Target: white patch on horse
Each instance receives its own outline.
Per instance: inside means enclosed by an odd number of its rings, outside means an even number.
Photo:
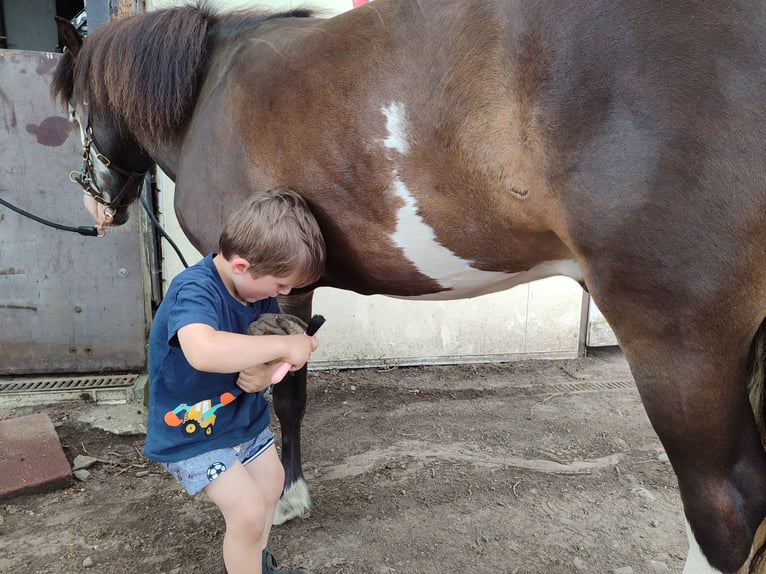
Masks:
[[[686,521],[686,529],[689,546],[687,557],[682,574],[723,574],[722,572],[712,567],[703,553],[693,534],[688,521]]]
[[[383,141],[386,147],[399,153],[405,156],[409,151],[409,144],[406,133],[407,116],[403,104],[397,102],[393,102],[381,110],[386,117],[386,126],[390,137]]]
[[[567,276],[579,282],[583,279],[580,268],[576,261],[566,260],[544,262],[526,271],[514,273],[500,273],[484,271],[473,269],[470,275],[465,273],[461,278],[461,283],[447,288],[451,290],[414,297],[404,297],[407,299],[429,301],[438,301],[470,298],[503,291],[523,284],[553,276]]]
[[[545,262],[524,272],[506,273],[480,270],[473,266],[471,262],[457,256],[438,242],[434,232],[418,214],[416,202],[404,183],[396,178],[392,188],[405,204],[397,213],[397,227],[391,238],[417,268],[420,273],[436,281],[441,287],[451,291],[418,297],[416,299],[441,300],[478,296],[507,289],[520,284],[555,275],[566,275],[578,281],[582,280],[582,273],[577,262],[566,260]]]
[[[92,145],[89,151],[90,159],[97,184],[97,187],[104,189],[109,187],[108,183],[111,182],[113,176],[108,166],[99,159],[99,153]],[[110,194],[105,192],[104,195],[108,200]]]
[[[394,168],[392,189],[404,204],[397,214],[397,227],[391,238],[418,271],[436,282],[447,291],[414,298],[428,300],[444,300],[478,296],[507,289],[520,284],[555,275],[566,275],[578,281],[582,281],[582,273],[577,262],[567,260],[545,262],[524,272],[508,273],[485,271],[476,268],[471,261],[459,257],[439,243],[433,230],[418,213],[417,202],[399,175],[398,170]],[[410,146],[406,131],[407,121],[406,109],[401,103],[393,102],[381,109],[387,121],[388,136],[383,143],[388,149],[403,155],[409,152]]]

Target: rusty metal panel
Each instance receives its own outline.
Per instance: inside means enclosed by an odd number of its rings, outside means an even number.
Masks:
[[[145,273],[142,240],[137,217],[122,228],[111,231],[104,240],[51,229],[21,216],[0,204],[0,374],[72,373],[141,370],[145,369],[149,306],[144,288]],[[52,102],[49,95],[49,83],[59,55],[50,53],[0,50],[0,197],[30,212],[67,225],[91,225],[90,217],[83,208],[80,190],[68,178],[69,171],[79,168],[80,143],[78,133],[58,104]]]

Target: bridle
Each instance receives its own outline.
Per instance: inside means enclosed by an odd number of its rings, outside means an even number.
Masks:
[[[80,185],[84,193],[105,207],[104,212],[106,223],[110,223],[116,211],[113,205],[117,204],[128,195],[132,185],[135,189],[142,184],[150,168],[142,172],[136,172],[125,170],[118,166],[100,151],[94,135],[89,114],[86,128],[84,132],[82,153],[83,167],[78,171],[72,171],[69,176],[71,181]],[[91,149],[95,152],[96,159],[108,169],[117,173],[126,178],[126,182],[113,199],[106,200],[103,192],[96,184]],[[147,215],[153,225],[175,251],[184,267],[189,267],[180,249],[162,226],[155,216],[152,209],[146,202],[139,191],[137,196]],[[106,233],[106,227],[100,225],[90,229],[97,230],[97,237],[104,237]],[[40,221],[40,219],[27,213],[22,213],[27,216]],[[11,207],[18,211],[16,207]]]
[[[82,187],[84,193],[105,206],[105,215],[110,221],[116,211],[112,206],[123,199],[129,193],[131,186],[137,187],[143,184],[144,179],[151,166],[145,172],[133,172],[122,169],[101,152],[95,139],[89,117],[87,126],[84,133],[82,154],[83,166],[80,171],[70,171],[70,180]],[[102,192],[95,183],[95,172],[91,156],[91,147],[95,152],[95,157],[107,168],[126,178],[126,182],[114,199],[107,200]],[[84,236],[101,237],[106,236],[106,228],[102,226],[80,226],[76,227],[60,224],[35,215],[15,205],[0,197],[0,204],[23,216],[49,227],[60,230],[77,233]],[[137,197],[153,226],[175,251],[184,267],[189,267],[179,247],[165,230],[155,216],[151,207],[139,191]]]
[[[95,140],[89,117],[88,125],[85,131],[82,154],[83,166],[80,171],[70,171],[70,180],[80,185],[84,193],[105,207],[104,214],[106,223],[110,223],[116,211],[114,207],[130,193],[131,188],[136,189],[141,185],[150,168],[143,172],[133,172],[125,170],[114,164],[108,157],[101,153]],[[74,227],[57,223],[31,213],[11,203],[0,197],[0,204],[23,216],[42,224],[55,229],[77,233],[86,236],[103,237],[107,234],[105,225]],[[126,178],[126,182],[113,199],[106,199],[102,190],[97,187],[95,180],[95,172],[91,156],[91,148],[95,151],[97,159],[108,169],[117,173]],[[171,246],[180,254],[178,248],[167,235],[149,209],[138,192],[137,194],[154,225],[159,229],[161,234],[171,242]]]
[[[95,139],[89,116],[87,126],[84,132],[82,153],[83,167],[78,171],[71,171],[69,177],[71,181],[80,185],[84,193],[103,205],[106,222],[110,223],[117,210],[113,206],[118,205],[132,190],[136,190],[143,180],[148,170],[141,172],[129,171],[121,168],[100,151],[98,144]],[[97,186],[91,148],[95,153],[95,157],[103,166],[125,178],[125,183],[119,191],[113,198],[107,199],[101,189]]]

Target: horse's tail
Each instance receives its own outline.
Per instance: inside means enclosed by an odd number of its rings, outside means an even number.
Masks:
[[[748,377],[748,391],[751,405],[754,413],[756,424],[760,434],[762,444],[766,451],[766,321],[764,321],[757,331],[751,346]]]
[[[764,321],[758,329],[751,345],[748,378],[748,390],[750,402],[754,413],[756,423],[761,439],[762,445],[766,451],[766,321]],[[753,546],[755,550],[748,569],[749,574],[757,574],[766,572],[766,519],[757,532]]]

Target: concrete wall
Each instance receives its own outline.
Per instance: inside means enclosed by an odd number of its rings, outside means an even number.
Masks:
[[[322,344],[311,365],[315,367],[336,367],[502,361],[533,357],[559,358],[576,356],[585,331],[581,329],[584,299],[579,285],[567,278],[549,278],[499,293],[468,300],[444,302],[410,302],[378,296],[367,297],[328,288],[318,289],[314,301],[314,311],[328,317],[319,335]],[[172,205],[173,183],[165,176],[160,179],[162,220],[173,238],[183,247],[190,264],[201,256],[186,241],[174,216]],[[326,9],[330,14],[352,8],[352,0],[323,0],[311,3],[286,0],[251,2],[244,0],[216,0],[215,4],[228,8],[256,5],[280,9],[311,5]],[[166,248],[165,277],[172,278],[182,267],[171,250]],[[180,3],[169,0],[153,0],[149,8],[156,9]]]

